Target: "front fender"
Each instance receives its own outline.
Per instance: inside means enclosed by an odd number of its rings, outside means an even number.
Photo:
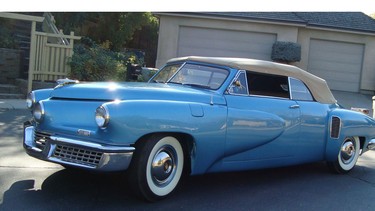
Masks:
[[[226,106],[205,104],[200,103],[171,101],[149,100],[124,100],[126,101],[107,103],[106,106],[110,114],[110,121],[108,127],[100,132],[110,135],[112,140],[116,140],[133,144],[142,137],[148,134],[155,133],[181,133],[188,134],[193,137],[194,145],[194,150],[191,155],[192,170],[192,174],[198,174],[203,173],[215,162],[223,155],[225,145],[226,123],[226,117],[227,111]]]
[[[32,91],[32,93],[34,96],[34,103],[36,103],[42,100],[48,99],[53,90],[54,89],[50,88],[48,89],[41,89]]]
[[[344,109],[335,109],[330,113],[329,118],[329,126],[327,142],[326,148],[325,157],[327,161],[332,161],[336,160],[342,144],[343,140],[347,137],[354,137],[356,136],[362,138],[361,141],[362,153],[368,150],[366,147],[371,139],[375,137],[375,120],[370,117],[358,112],[353,111]],[[339,133],[337,137],[332,137],[331,131],[335,129],[332,123],[332,118],[339,118],[340,122]]]
[[[189,104],[169,101],[158,101],[136,100],[126,101],[118,103],[105,103],[110,113],[110,122],[105,132],[112,134],[118,134],[118,138],[125,139],[124,141],[135,143],[138,139],[146,134],[158,132],[176,132],[178,131],[186,133],[193,133],[198,129],[192,120]]]

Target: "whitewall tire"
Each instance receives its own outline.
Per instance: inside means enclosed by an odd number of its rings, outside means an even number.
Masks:
[[[139,145],[131,165],[129,176],[130,184],[139,195],[149,201],[157,201],[167,196],[173,192],[179,183],[181,178],[184,166],[184,152],[181,144],[175,137],[169,136],[154,136],[145,140]]]
[[[358,137],[349,137],[345,138],[340,148],[336,161],[329,163],[330,168],[333,170],[337,173],[346,173],[352,170],[355,166],[360,154],[360,142]]]

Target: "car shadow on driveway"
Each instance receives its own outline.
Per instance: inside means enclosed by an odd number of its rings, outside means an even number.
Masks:
[[[364,182],[350,175],[339,175],[331,174],[323,162],[308,165],[253,171],[209,174],[205,175],[187,177],[173,195],[156,203],[148,203],[135,197],[130,189],[126,179],[126,173],[95,173],[71,169],[65,169],[52,174],[43,181],[41,188],[37,191],[34,187],[34,180],[17,181],[4,193],[3,202],[0,206],[0,210],[52,210],[56,209],[63,210],[120,210],[173,210],[177,209],[196,210],[221,210],[225,209],[244,210],[272,209],[277,210],[284,209],[291,210],[303,208],[309,210],[337,208],[351,208],[342,204],[340,200],[353,199],[367,196],[366,192],[360,194],[363,188],[368,186],[368,191],[373,191],[373,184],[363,184]],[[375,170],[361,166],[357,166],[353,171],[354,175]],[[358,204],[353,204],[355,209]]]

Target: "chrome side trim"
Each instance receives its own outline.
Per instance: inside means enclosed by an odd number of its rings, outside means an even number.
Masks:
[[[370,140],[367,146],[368,149],[370,150],[374,150],[375,148],[375,139],[371,139],[373,140]]]
[[[289,95],[290,99],[293,99],[292,92],[291,81],[292,77],[288,77],[288,83],[289,91]],[[294,77],[293,79],[295,79]]]
[[[51,136],[50,139],[55,141],[62,142],[70,144],[77,145],[85,147],[93,148],[104,151],[128,151],[132,152],[136,149],[133,147],[127,147],[109,146],[104,146],[99,144],[86,142],[81,141],[72,139],[59,137],[55,136]]]

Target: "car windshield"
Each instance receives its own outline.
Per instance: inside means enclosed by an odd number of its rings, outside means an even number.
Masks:
[[[175,65],[170,65],[166,66],[153,78],[152,82],[165,83],[170,83],[179,84],[196,87],[216,90],[220,87],[227,77],[229,73],[228,70],[220,68],[207,66],[203,65],[193,64],[184,64],[183,67],[180,63],[179,65],[173,64]]]
[[[169,81],[170,79],[177,71],[181,66],[183,64],[176,64],[172,65],[168,65],[166,66],[158,72],[156,76],[152,79],[152,82],[163,83],[165,83]]]

